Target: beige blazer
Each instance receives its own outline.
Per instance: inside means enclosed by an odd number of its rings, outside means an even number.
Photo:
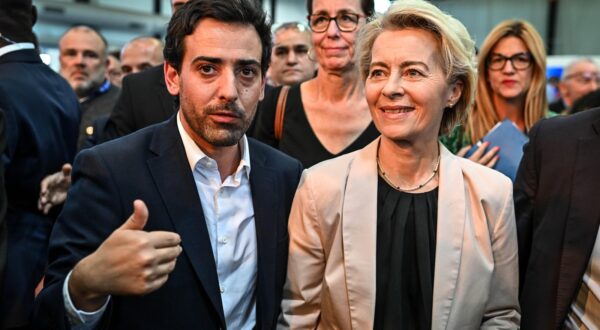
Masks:
[[[363,149],[319,164],[305,171],[292,206],[289,225],[290,245],[287,275],[278,329],[373,329],[376,289],[377,169],[376,162],[378,139]],[[439,180],[436,254],[433,292],[432,329],[517,329],[520,321],[520,311],[518,301],[518,256],[511,180],[498,172],[452,154],[440,144],[441,155]]]

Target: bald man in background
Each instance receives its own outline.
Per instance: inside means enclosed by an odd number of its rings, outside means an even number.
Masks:
[[[580,58],[572,62],[566,66],[563,72],[558,86],[560,91],[561,99],[554,102],[549,105],[550,110],[558,113],[563,112],[570,113],[570,109],[575,102],[587,94],[599,88],[600,74],[598,66],[592,59],[586,58]]]
[[[130,41],[122,48],[120,57],[121,61],[121,69],[124,76],[134,73],[138,73],[151,68],[162,64],[164,60],[163,55],[163,44],[159,39],[152,37],[139,37]]]

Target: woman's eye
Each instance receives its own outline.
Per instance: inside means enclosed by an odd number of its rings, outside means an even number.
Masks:
[[[419,71],[415,69],[409,69],[405,71],[405,76],[412,78],[418,78],[423,76],[423,74]]]
[[[339,16],[339,19],[346,22],[350,22],[354,20],[353,19],[350,15],[345,15],[343,14]]]
[[[378,69],[374,69],[369,73],[369,77],[371,78],[382,77],[384,74],[383,70]]]

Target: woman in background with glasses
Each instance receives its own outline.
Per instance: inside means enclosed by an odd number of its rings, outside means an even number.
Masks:
[[[282,88],[276,88],[267,93],[257,113],[256,138],[279,149],[302,162],[305,167],[309,167],[321,161],[362,148],[377,137],[379,133],[372,122],[355,58],[356,38],[359,30],[374,12],[374,0],[308,0],[307,5],[309,26],[312,32],[312,48],[310,54],[318,63],[318,71],[315,78],[290,88],[285,101],[280,96]],[[283,116],[280,134],[276,132],[276,116],[278,101],[282,104]]]
[[[547,115],[546,84],[545,72],[546,68],[546,55],[543,42],[539,34],[530,23],[520,20],[506,20],[497,25],[484,40],[479,53],[478,70],[478,82],[474,108],[468,117],[466,125],[456,129],[449,138],[442,139],[443,143],[453,152],[457,152],[459,156],[464,156],[470,148],[472,143],[479,141],[499,122],[505,119],[511,120],[524,134],[539,120]],[[493,168],[498,160],[498,147],[484,143],[468,158]]]

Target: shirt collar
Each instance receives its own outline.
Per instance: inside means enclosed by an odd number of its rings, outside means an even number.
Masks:
[[[16,44],[12,44],[2,47],[0,47],[0,56],[2,56],[8,53],[20,50],[29,49],[35,49],[35,47],[33,43],[14,43]]]
[[[205,158],[210,159],[197,145],[183,127],[181,120],[181,111],[178,111],[176,116],[178,130],[183,142],[184,148],[189,164],[191,170],[194,171],[198,162]],[[234,176],[238,176],[240,172],[243,172],[249,180],[250,168],[251,170],[250,161],[250,155],[248,145],[248,141],[246,135],[244,134],[239,143],[240,149],[240,155],[241,157],[240,162]]]

